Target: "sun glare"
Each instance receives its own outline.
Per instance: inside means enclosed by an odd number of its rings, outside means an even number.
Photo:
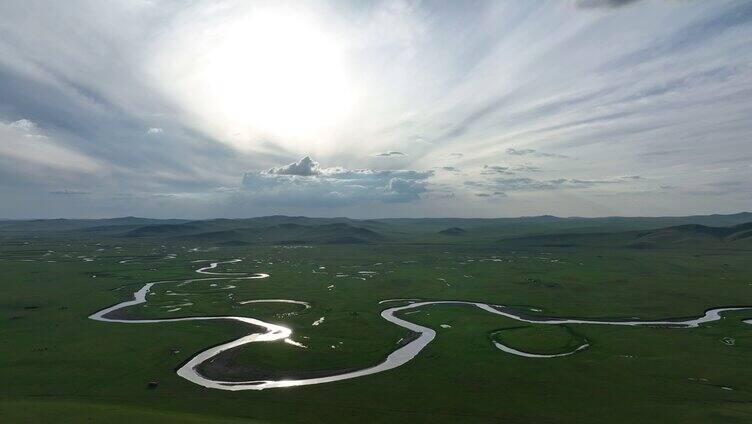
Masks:
[[[299,145],[310,142],[320,132],[337,124],[346,115],[353,103],[353,95],[348,83],[344,50],[341,43],[313,20],[305,16],[267,11],[255,11],[247,15],[230,19],[214,25],[199,36],[199,46],[183,46],[182,50],[199,52],[189,59],[190,65],[186,66],[190,76],[181,75],[182,82],[178,83],[183,100],[190,98],[190,108],[206,121],[205,125],[238,148],[252,148],[260,137],[270,137],[294,150],[309,150],[318,146]],[[173,69],[179,73],[180,65],[172,64]]]

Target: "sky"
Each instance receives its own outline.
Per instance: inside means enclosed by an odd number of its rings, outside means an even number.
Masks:
[[[275,214],[367,218],[390,217],[506,217],[550,214],[560,216],[645,216],[729,213],[752,210],[752,1],[633,0],[469,1],[149,1],[145,0],[65,1],[7,0],[0,2],[0,218],[94,218],[130,215],[163,218],[249,217]]]

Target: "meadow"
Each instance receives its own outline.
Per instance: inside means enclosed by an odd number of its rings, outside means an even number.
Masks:
[[[325,375],[375,365],[412,335],[380,317],[381,311],[396,304],[379,303],[387,299],[464,300],[491,303],[542,316],[621,319],[660,319],[698,316],[714,306],[752,306],[752,255],[744,238],[699,230],[687,239],[686,229],[645,233],[619,225],[609,232],[540,226],[525,230],[535,237],[500,232],[491,238],[486,229],[450,236],[409,222],[350,224],[341,237],[326,233],[327,243],[304,242],[226,243],[199,237],[168,236],[130,237],[80,229],[52,232],[36,228],[3,232],[0,247],[0,414],[4,422],[178,422],[182,423],[279,422],[583,422],[750,422],[752,418],[752,326],[741,321],[752,317],[752,311],[729,312],[722,320],[691,328],[527,324],[464,305],[431,305],[400,313],[399,318],[437,330],[436,338],[410,362],[390,371],[348,380],[309,386],[233,392],[203,388],[180,377],[174,371],[198,352],[249,333],[249,328],[238,323],[197,321],[136,324],[106,323],[87,319],[92,313],[130,298],[144,283],[162,281],[144,303],[123,311],[130,318],[162,318],[216,315],[246,316],[292,328],[292,339],[306,347],[281,342],[249,344],[225,353],[200,369],[208,376],[231,380]],[[208,262],[231,259],[243,260],[217,266],[217,273],[269,273],[269,279],[184,281],[208,276],[194,272]],[[526,352],[551,354],[569,351],[587,341],[589,347],[567,357],[539,359],[516,356],[494,348],[494,340]],[[391,227],[364,244],[344,237],[364,236],[357,228]],[[311,308],[279,303],[243,303],[255,299],[292,299],[307,302]]]

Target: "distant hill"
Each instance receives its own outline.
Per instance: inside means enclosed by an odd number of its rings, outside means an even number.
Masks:
[[[725,227],[714,227],[696,224],[674,226],[644,231],[634,231],[607,233],[579,233],[549,234],[502,239],[497,242],[507,246],[570,247],[591,247],[604,246],[638,248],[660,248],[680,246],[691,247],[752,247],[752,222]]]
[[[691,243],[712,241],[715,242],[726,242],[743,241],[752,238],[752,222],[728,227],[712,227],[695,224],[676,226],[637,233],[635,243],[651,243],[656,244],[675,243]]]
[[[438,234],[453,236],[457,236],[462,235],[467,233],[467,231],[461,228],[457,227],[453,227],[438,231]]]
[[[750,239],[752,213],[744,212],[730,215],[707,215],[680,217],[642,217],[564,218],[547,215],[530,217],[482,219],[476,218],[406,218],[357,220],[343,217],[317,218],[278,215],[243,219],[210,219],[204,220],[156,219],[132,217],[93,220],[63,219],[41,220],[12,220],[0,221],[0,237],[24,237],[30,234],[54,237],[104,238],[140,240],[163,240],[220,245],[280,244],[291,243],[324,244],[351,244],[405,242],[430,243],[496,243],[509,246],[565,246],[614,245],[636,247],[646,247],[689,244],[694,242],[722,245],[732,243],[739,245]]]
[[[142,226],[128,231],[123,235],[127,237],[138,237],[161,236],[163,235],[172,237],[178,234],[185,234],[201,230],[201,226],[190,223],[183,223],[181,224],[159,224]]]
[[[0,231],[21,231],[25,232],[48,231],[77,231],[87,229],[110,227],[118,227],[123,228],[155,224],[177,224],[187,222],[189,220],[173,219],[157,219],[133,217],[119,217],[121,218],[98,219],[47,219],[25,220],[10,220],[0,221]]]
[[[370,243],[384,239],[382,235],[372,230],[341,222],[308,225],[304,225],[291,222],[284,222],[273,225],[260,227],[248,227],[246,220],[227,220],[222,222],[212,221],[198,221],[175,225],[166,225],[162,224],[145,226],[130,230],[121,236],[132,238],[154,238],[198,242],[220,243],[224,245],[261,244],[269,243],[282,244],[302,243],[313,244],[359,244]]]

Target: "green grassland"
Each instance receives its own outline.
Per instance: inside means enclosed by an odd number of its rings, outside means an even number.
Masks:
[[[509,347],[529,353],[549,355],[570,352],[576,349],[585,343],[585,338],[577,334],[577,331],[570,326],[562,325],[534,325],[518,326],[503,328],[492,334],[493,339]]]
[[[384,299],[471,300],[504,305],[534,314],[565,317],[653,319],[696,316],[715,306],[752,305],[752,249],[744,214],[732,216],[561,221],[552,217],[523,220],[393,220],[367,221],[272,217],[255,220],[169,221],[122,219],[116,222],[0,222],[0,422],[174,422],[178,423],[345,422],[492,422],[517,423],[752,422],[752,326],[743,322],[752,312],[732,312],[720,321],[688,329],[671,328],[525,324],[465,305],[430,305],[399,314],[401,318],[437,330],[437,338],[412,361],[397,369],[356,379],[306,387],[237,392],[204,389],[177,376],[175,370],[198,351],[248,334],[249,328],[235,323],[202,321],[144,324],[99,323],[86,318],[93,312],[127,299],[147,282],[171,280],[155,287],[147,302],[125,311],[134,318],[222,315],[248,316],[293,328],[293,339],[306,345],[305,349],[280,342],[248,344],[228,355],[232,380],[262,375],[290,377],[366,367],[380,361],[410,334],[380,317]],[[243,258],[242,262],[220,265],[218,272],[266,272],[268,279],[182,282],[188,279],[212,277],[195,273],[199,260]],[[547,354],[568,351],[587,340],[591,347],[568,357],[545,359],[524,358],[504,353],[491,345],[494,339],[522,351]],[[254,299],[292,299],[310,302],[311,309],[290,305],[239,302]]]

